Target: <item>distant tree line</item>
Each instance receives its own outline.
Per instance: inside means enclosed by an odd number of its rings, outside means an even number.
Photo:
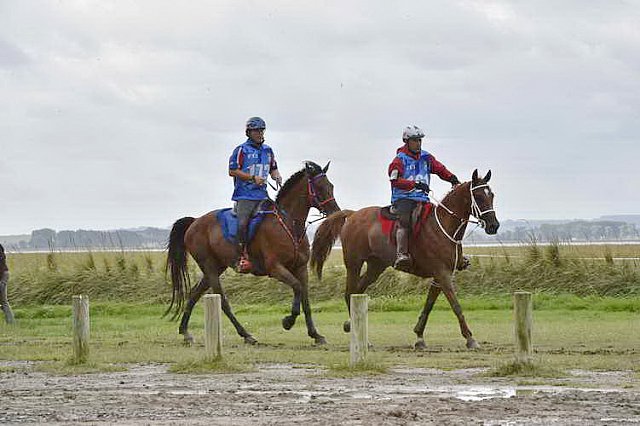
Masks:
[[[52,229],[46,228],[32,231],[30,241],[21,241],[13,245],[16,250],[52,250],[61,249],[65,250],[106,249],[160,249],[165,247],[169,234],[169,230],[157,228],[144,228],[137,230],[94,231],[90,230],[62,231],[57,232]]]
[[[490,241],[517,242],[534,240],[542,242],[558,241],[563,242],[590,242],[613,241],[640,241],[640,232],[636,224],[617,221],[593,221],[577,220],[572,222],[550,224],[544,223],[533,226],[520,225],[506,229],[499,229],[497,236],[488,236],[477,229],[473,234],[473,239],[479,241]]]

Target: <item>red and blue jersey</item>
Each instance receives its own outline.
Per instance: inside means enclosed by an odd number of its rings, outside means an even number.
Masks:
[[[270,172],[277,169],[277,165],[273,151],[269,146],[263,143],[259,147],[249,139],[247,141],[235,148],[229,160],[229,170],[234,170],[239,169],[244,172],[256,176],[260,176],[266,180]],[[234,176],[234,190],[232,200],[262,200],[268,198],[266,184],[258,185],[250,181],[244,181]]]
[[[430,174],[435,174],[445,181],[450,181],[453,175],[443,164],[437,161],[433,155],[423,150],[418,153],[412,153],[405,145],[397,150],[397,154],[389,167],[388,172],[391,179],[392,195],[391,204],[400,199],[411,199],[416,201],[429,202],[428,194],[423,191],[415,189],[415,182],[423,182],[429,185],[430,181]]]

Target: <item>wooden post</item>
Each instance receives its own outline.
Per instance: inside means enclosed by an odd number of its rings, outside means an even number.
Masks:
[[[531,292],[516,291],[514,294],[514,312],[516,351],[516,362],[527,363],[532,361],[532,353],[533,353],[531,336],[532,332],[532,303]]]
[[[368,296],[365,294],[352,294],[350,302],[351,335],[350,350],[350,367],[355,367],[365,361],[368,353]]]
[[[222,356],[222,320],[221,297],[219,294],[206,294],[204,297],[205,323],[204,327],[205,329],[205,356],[206,360],[211,361],[218,359]]]
[[[76,364],[84,363],[88,360],[89,352],[90,323],[89,316],[89,300],[87,296],[79,295],[74,295],[72,298],[73,322],[73,359]]]

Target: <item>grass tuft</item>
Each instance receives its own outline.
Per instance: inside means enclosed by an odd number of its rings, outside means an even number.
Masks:
[[[512,361],[497,366],[485,373],[486,376],[493,377],[545,377],[550,378],[563,377],[567,375],[564,372],[556,368],[540,365],[540,363]]]

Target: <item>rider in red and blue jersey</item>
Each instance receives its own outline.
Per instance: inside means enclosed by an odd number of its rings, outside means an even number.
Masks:
[[[411,214],[418,202],[428,202],[430,175],[435,174],[454,185],[460,184],[460,180],[431,154],[421,149],[422,138],[426,135],[421,129],[414,125],[405,128],[402,136],[404,145],[398,149],[396,156],[389,166],[388,172],[391,183],[392,193],[391,203],[393,212],[399,215],[399,225],[396,232],[397,248],[397,255],[394,267],[401,270],[407,270],[411,264],[411,259],[408,252],[408,246],[410,231]]]
[[[238,241],[239,257],[237,268],[239,272],[250,272],[252,266],[248,258],[246,249],[247,227],[249,219],[255,209],[262,200],[268,199],[266,184],[268,176],[272,177],[280,187],[282,183],[282,179],[277,167],[277,163],[272,148],[264,144],[266,125],[265,121],[259,117],[252,117],[247,120],[245,132],[248,139],[242,144],[235,148],[229,160],[229,175],[234,178],[234,190],[232,198],[235,203],[235,211],[239,222],[237,237]]]

